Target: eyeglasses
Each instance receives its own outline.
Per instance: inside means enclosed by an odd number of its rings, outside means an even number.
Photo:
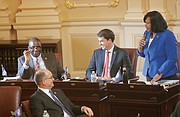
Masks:
[[[36,49],[34,48],[41,49],[41,46],[33,46],[28,48],[32,49]]]

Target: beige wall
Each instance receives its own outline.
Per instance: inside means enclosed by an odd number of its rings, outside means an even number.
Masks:
[[[88,65],[92,55],[94,48],[99,48],[98,43],[96,35],[98,31],[104,28],[109,28],[114,31],[116,35],[116,39],[115,44],[121,47],[136,47],[138,42],[141,37],[144,30],[145,30],[143,21],[141,20],[146,12],[152,10],[156,10],[160,11],[167,20],[169,24],[169,28],[175,33],[179,42],[180,38],[180,17],[179,13],[180,7],[180,0],[113,0],[0,0],[0,40],[4,39],[9,40],[15,39],[22,40],[27,39],[32,36],[36,36],[42,39],[62,39],[63,59],[63,63],[64,67],[68,66],[72,76],[77,76],[84,77],[85,71]],[[138,59],[138,72],[137,74],[141,75],[142,68],[143,64],[143,59]],[[16,31],[12,32],[10,30],[12,24]],[[66,6],[65,1],[67,1]],[[75,6],[77,8],[72,8]]]

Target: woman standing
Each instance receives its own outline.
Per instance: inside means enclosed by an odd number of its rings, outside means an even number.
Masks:
[[[162,16],[158,11],[150,11],[152,12],[148,12],[144,17],[145,27],[147,29],[144,33],[144,37],[140,40],[139,45],[137,50],[137,54],[140,56],[145,58],[144,68],[143,71],[143,75],[146,76],[147,80],[147,81],[151,81],[151,83],[153,83],[159,80],[177,80],[177,78],[176,74],[178,71],[177,63],[178,52],[177,41],[174,35],[171,31],[166,28],[168,28],[167,24],[165,20]]]

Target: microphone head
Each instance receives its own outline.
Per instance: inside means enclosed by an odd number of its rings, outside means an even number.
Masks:
[[[123,67],[123,71],[126,72],[126,67]]]
[[[143,38],[146,39],[147,35],[148,34],[144,33]]]
[[[69,73],[68,72],[68,67],[66,66],[65,70],[65,74]]]
[[[147,37],[148,31],[146,30],[143,35],[143,38],[146,39]]]

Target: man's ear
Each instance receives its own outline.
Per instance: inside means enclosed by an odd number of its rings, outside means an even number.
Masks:
[[[46,80],[42,80],[42,83],[43,85],[46,84]]]

